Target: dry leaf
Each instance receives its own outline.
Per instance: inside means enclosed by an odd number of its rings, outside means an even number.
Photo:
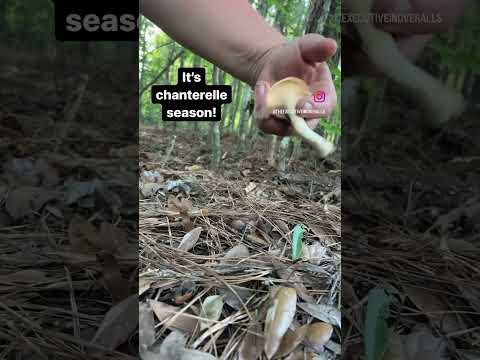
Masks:
[[[13,220],[17,221],[34,212],[38,212],[46,203],[56,198],[57,192],[49,191],[39,187],[32,187],[24,186],[11,191],[8,195],[5,206],[7,212]]]
[[[341,353],[341,345],[331,340],[330,340],[325,344],[325,348],[326,348],[332,352],[336,355],[340,355]]]
[[[457,331],[463,328],[462,325],[454,314],[448,313],[450,310],[446,302],[444,301],[441,293],[435,293],[424,289],[404,286],[404,290],[406,294],[411,300],[436,326],[441,327],[444,332],[448,333]]]
[[[444,360],[451,359],[447,352],[448,346],[444,338],[438,338],[433,335],[430,330],[425,328],[414,330],[410,335],[399,335],[393,332],[390,332],[388,348],[387,349],[384,358],[390,360]]]
[[[101,186],[101,182],[96,179],[92,181],[72,181],[67,184],[66,189],[66,194],[65,203],[68,205],[73,205],[81,199],[87,196],[92,195],[95,193],[96,188]]]
[[[192,317],[190,312],[186,311],[179,314],[181,308],[169,305],[159,301],[149,300],[150,304],[155,314],[160,322],[164,322],[164,325],[167,327],[176,329],[190,333],[194,332],[198,322],[197,318]]]
[[[256,189],[257,185],[256,183],[252,182],[250,182],[245,189],[246,194],[248,194],[254,190]]]
[[[200,165],[196,164],[188,167],[186,167],[186,170],[194,172],[199,171],[201,171],[205,169]]]
[[[280,346],[273,358],[276,359],[281,358],[288,355],[296,349],[298,345],[302,342],[307,334],[308,326],[309,325],[305,325],[293,331],[289,329],[285,334],[282,339]]]
[[[238,231],[242,232],[246,229],[244,228],[248,225],[243,221],[238,219],[234,220],[231,223],[232,228],[233,228]]]
[[[314,300],[309,294],[302,281],[300,276],[298,274],[293,268],[286,265],[276,260],[272,261],[276,272],[278,276],[284,280],[289,282],[289,285],[295,287],[300,298],[307,302],[313,302]]]
[[[95,189],[95,194],[99,200],[99,205],[103,206],[108,209],[110,209],[113,214],[119,214],[122,207],[123,203],[119,195],[118,195],[113,191],[108,188],[102,184],[102,186],[97,186]]]
[[[97,244],[101,250],[105,250],[113,254],[122,254],[127,250],[128,246],[128,238],[127,233],[123,230],[107,222],[103,222],[100,226],[99,240]]]
[[[285,287],[281,287],[275,290],[275,294],[272,300],[272,303],[268,310],[265,325],[265,342],[264,351],[268,358],[271,359],[277,351],[281,343],[282,339],[292,322],[296,312],[297,294],[296,289]]]
[[[257,360],[261,353],[264,346],[264,338],[261,334],[261,325],[257,323],[250,326],[248,329],[239,349],[239,360]]]
[[[143,199],[153,198],[163,187],[160,184],[151,182],[147,182],[145,183],[140,183],[140,192],[142,196]]]
[[[59,176],[57,170],[52,167],[45,159],[38,159],[35,161],[31,158],[12,158],[4,164],[3,168],[5,176],[10,183],[18,185],[29,186],[34,186],[51,187],[57,185],[59,182]]]
[[[185,336],[181,332],[177,331],[172,331],[163,342],[160,351],[160,355],[157,359],[181,360],[183,354],[185,350],[186,340]]]
[[[269,243],[259,232],[255,231],[254,233],[246,235],[246,239],[255,243],[262,245],[269,245]]]
[[[127,341],[131,334],[134,332],[138,325],[138,295],[134,294],[124,300],[110,309],[105,316],[91,343],[103,346],[107,349],[112,350],[116,349],[119,345]]]
[[[298,307],[299,307],[303,310],[319,320],[341,328],[341,314],[340,310],[335,307],[321,304],[303,303],[298,303]]]
[[[305,355],[303,350],[297,350],[289,355],[285,360],[305,360]]]
[[[181,198],[171,195],[170,195],[167,200],[168,204],[167,206],[169,210],[176,211],[177,211],[184,214],[189,215],[192,210],[193,205],[191,201],[185,198]]]
[[[35,161],[31,158],[13,158],[4,163],[3,168],[3,172],[8,182],[25,186],[36,186],[40,185],[40,183],[35,166]]]
[[[154,281],[154,280],[148,277],[140,275],[139,280],[139,296],[143,294],[145,292],[150,289],[151,285]]]
[[[327,235],[323,229],[319,226],[318,225],[310,224],[309,227],[317,238],[320,240],[321,244],[328,246],[329,246],[335,243],[331,236]]]
[[[213,322],[218,321],[222,313],[223,307],[224,302],[222,296],[217,295],[213,295],[206,298],[203,303],[201,312],[200,317],[202,318],[200,326],[201,330],[203,330],[211,326],[212,326]]]
[[[56,217],[60,219],[63,219],[64,217],[60,209],[59,209],[55,207],[50,205],[46,205],[45,208],[46,212],[47,211]]]
[[[239,310],[243,307],[242,302],[244,305],[253,293],[251,289],[234,285],[232,284],[231,289],[227,287],[221,288],[218,290],[220,295],[224,298],[225,303],[226,303],[234,309]]]
[[[103,251],[96,254],[97,259],[102,267],[103,283],[104,281],[105,286],[110,294],[112,299],[112,303],[116,304],[126,298],[130,294],[128,281],[125,279],[123,277],[120,270],[120,266],[117,261],[115,257],[111,254]]]
[[[144,180],[149,183],[162,183],[164,180],[163,176],[158,171],[154,170],[144,170],[141,174],[141,179]]]
[[[230,249],[225,255],[224,258],[236,258],[249,257],[250,253],[248,247],[243,244],[239,244]]]
[[[147,350],[150,346],[154,344],[155,340],[155,324],[153,312],[151,306],[147,303],[141,303],[139,307],[139,344],[140,352]]]
[[[183,353],[180,359],[181,360],[216,360],[218,359],[214,356],[210,354],[203,352],[195,350],[186,349]]]
[[[37,159],[35,163],[36,172],[39,179],[39,185],[47,187],[52,187],[59,184],[60,178],[57,170],[50,165],[45,159]]]
[[[282,235],[288,234],[290,231],[289,227],[287,223],[280,219],[279,219],[275,221],[275,223],[278,227],[283,233]]]
[[[240,171],[240,174],[244,177],[248,177],[251,172],[249,169],[244,169]]]
[[[142,358],[145,360],[192,360],[218,360],[214,356],[197,350],[185,349],[186,342],[186,338],[180,331],[174,331],[168,335],[161,345],[159,351],[148,351],[143,354]]]
[[[311,245],[307,245],[302,248],[302,252],[301,257],[306,260],[313,264],[318,265],[321,263],[322,259],[326,257],[327,248],[323,246],[318,241]]]
[[[185,234],[178,248],[180,250],[182,250],[186,252],[190,251],[195,245],[200,236],[202,229],[201,227],[198,227],[194,229]]]
[[[92,246],[93,247],[99,248],[95,246],[98,242],[98,236],[95,229],[94,225],[87,221],[80,215],[75,215],[71,220],[68,228],[68,232],[69,240],[71,245],[74,250],[82,253],[86,253],[92,250]]]

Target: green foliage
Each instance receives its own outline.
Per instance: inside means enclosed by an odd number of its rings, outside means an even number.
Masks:
[[[337,136],[341,134],[341,128],[339,124],[337,123],[331,122],[324,120],[320,120],[320,122],[319,122],[323,129],[325,134],[332,134],[337,135]]]
[[[475,74],[480,74],[480,49],[478,46],[478,38],[480,35],[480,22],[477,21],[480,14],[480,5],[474,5],[466,15],[458,28],[447,34],[442,34],[435,36],[429,47],[439,59],[442,65],[448,69],[448,72],[469,71]]]
[[[292,241],[292,260],[296,260],[300,258],[302,251],[303,246],[303,242],[304,228],[300,225],[296,225],[293,230]]]

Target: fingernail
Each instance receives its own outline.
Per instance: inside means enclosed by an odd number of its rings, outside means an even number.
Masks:
[[[266,84],[262,82],[258,83],[257,83],[255,88],[256,96],[264,96],[266,92]]]
[[[314,106],[313,105],[312,103],[308,101],[308,102],[305,103],[303,107],[306,110],[312,110]]]

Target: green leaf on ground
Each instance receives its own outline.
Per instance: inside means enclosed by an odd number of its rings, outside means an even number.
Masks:
[[[388,334],[388,328],[385,320],[388,315],[390,303],[395,299],[387,293],[385,289],[375,288],[368,293],[368,300],[366,321],[365,330],[365,349],[367,357],[367,360],[382,360],[386,349]]]
[[[304,228],[300,225],[296,225],[293,230],[292,243],[292,260],[296,260],[300,258],[302,252]]]

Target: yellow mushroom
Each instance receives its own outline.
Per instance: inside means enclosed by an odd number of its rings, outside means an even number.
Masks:
[[[317,351],[322,352],[324,346],[330,339],[333,332],[333,326],[327,323],[320,322],[316,323],[310,325],[307,331],[307,343],[313,348]]]
[[[333,152],[335,148],[333,144],[325,140],[324,138],[308,127],[304,119],[297,114],[296,108],[297,102],[301,99],[312,95],[306,83],[301,79],[293,77],[287,77],[273,84],[269,91],[267,98],[267,106],[270,112],[277,110],[284,110],[287,116],[286,121],[290,120],[292,126],[298,135],[300,136],[317,150],[321,157],[325,157]]]

